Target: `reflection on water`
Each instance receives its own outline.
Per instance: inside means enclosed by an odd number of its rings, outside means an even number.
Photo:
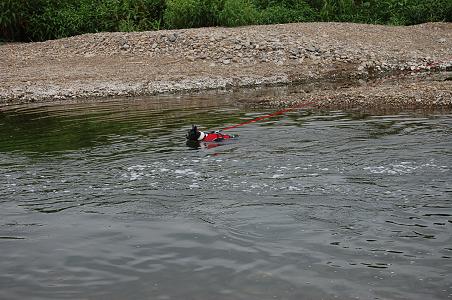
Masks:
[[[452,267],[452,196],[451,150],[452,116],[447,114],[423,116],[411,113],[377,116],[339,112],[314,112],[302,110],[234,129],[240,140],[215,147],[189,148],[184,141],[185,129],[197,123],[208,129],[216,129],[239,123],[269,112],[239,108],[226,98],[216,99],[205,97],[169,97],[54,106],[22,106],[0,111],[0,152],[0,299],[309,299],[452,299],[451,275]]]

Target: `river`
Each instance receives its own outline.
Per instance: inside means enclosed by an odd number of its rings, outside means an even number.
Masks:
[[[302,109],[230,130],[238,139],[225,144],[187,147],[184,132],[194,123],[208,129],[217,129],[243,122],[271,112],[267,109],[251,109],[238,105],[230,96],[167,96],[55,105],[22,105],[0,109],[0,299],[355,299],[452,299],[452,113],[406,111],[385,115],[339,111],[314,111]]]

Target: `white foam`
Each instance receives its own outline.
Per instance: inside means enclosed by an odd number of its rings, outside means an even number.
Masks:
[[[142,177],[145,174],[142,172],[131,172],[130,175],[130,180],[133,181],[138,179]]]
[[[200,174],[199,172],[195,172],[193,169],[188,168],[186,169],[179,169],[174,171],[174,173],[179,175],[194,176],[200,176]]]
[[[143,170],[148,166],[142,165],[134,165],[127,168],[128,171],[137,170]]]
[[[200,188],[200,185],[196,182],[195,182],[190,185],[189,186],[190,189],[199,188]]]
[[[420,164],[416,165],[416,164],[412,162],[408,162],[404,161],[404,162],[380,166],[374,166],[364,167],[363,169],[368,171],[374,174],[380,174],[399,175],[410,174],[416,171],[427,168],[433,169],[437,169],[443,172],[448,170],[448,166],[439,166],[431,161],[428,163]]]

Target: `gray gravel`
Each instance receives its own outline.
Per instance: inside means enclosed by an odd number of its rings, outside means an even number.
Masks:
[[[335,81],[343,89],[325,89],[321,83],[308,96],[300,94],[291,102],[311,98],[322,98],[325,106],[343,105],[347,102],[360,106],[368,106],[374,103],[394,103],[398,105],[441,106],[452,106],[452,90],[448,73],[452,67],[452,23],[430,23],[407,27],[402,27],[341,23],[299,23],[293,24],[242,27],[236,28],[207,28],[167,31],[128,33],[107,33],[87,34],[74,37],[37,43],[1,45],[0,72],[0,105],[28,102],[51,102],[96,97],[147,95],[269,85],[305,84]],[[289,105],[288,100],[275,99],[261,102],[270,105]],[[431,80],[431,74],[442,73],[440,80]],[[380,78],[391,78],[390,82],[378,83]]]

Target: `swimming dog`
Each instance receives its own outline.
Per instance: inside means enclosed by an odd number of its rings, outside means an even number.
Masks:
[[[219,131],[212,131],[207,133],[199,130],[194,124],[191,129],[187,131],[186,137],[188,141],[201,142],[221,142],[229,139],[233,139],[237,137],[236,135],[223,134]]]

